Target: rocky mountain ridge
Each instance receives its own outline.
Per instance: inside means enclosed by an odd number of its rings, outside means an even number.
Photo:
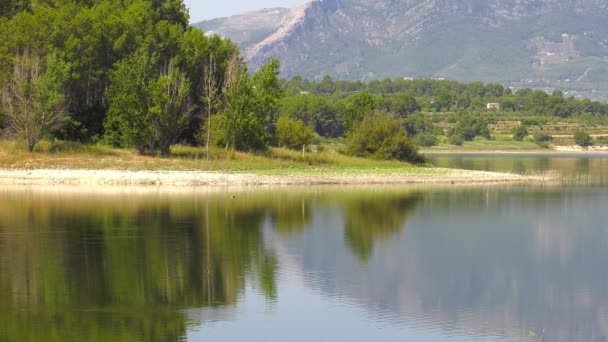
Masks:
[[[261,14],[241,16],[239,20],[249,23],[241,26],[248,32],[258,31],[257,37],[250,32],[250,39],[243,39],[227,30],[213,29],[209,22],[198,25],[205,30],[217,32],[233,39],[240,45],[254,69],[272,56],[282,60],[284,77],[299,75],[317,79],[327,75],[338,78],[367,80],[388,77],[442,77],[462,80],[500,81],[509,84],[569,88],[575,91],[608,92],[608,51],[608,0],[316,0],[274,16],[267,14],[264,21],[273,25],[260,25],[253,19]],[[223,20],[223,26],[230,20],[235,17]]]

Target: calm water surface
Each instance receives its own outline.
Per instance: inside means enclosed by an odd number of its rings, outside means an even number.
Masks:
[[[608,330],[608,187],[587,181],[579,185],[500,186],[428,188],[341,188],[205,193],[180,193],[150,190],[108,192],[28,188],[0,189],[0,341],[331,341],[606,341]],[[558,160],[529,158],[522,171],[557,169],[569,174],[590,174],[594,180],[601,180],[606,159],[598,158]],[[432,160],[435,164],[504,171],[520,161],[450,156]]]

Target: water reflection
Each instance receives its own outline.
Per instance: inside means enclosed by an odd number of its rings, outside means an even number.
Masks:
[[[118,196],[46,191],[2,191],[0,200],[0,341],[120,340],[185,340],[194,326],[209,333],[229,330],[233,339],[245,339],[251,327],[262,336],[282,336],[299,340],[322,339],[328,333],[285,322],[326,323],[325,311],[311,310],[335,301],[340,304],[329,325],[348,340],[370,335],[376,340],[396,340],[406,331],[424,332],[436,340],[474,338],[543,341],[604,341],[608,335],[608,275],[603,271],[608,260],[608,191],[604,188],[532,188],[520,185],[482,188],[424,189],[313,189],[300,192],[279,191],[195,194],[144,193]],[[271,310],[239,311],[255,300],[260,297]],[[355,321],[359,335],[351,336],[353,323],[345,318],[362,308],[362,321]],[[232,325],[211,324],[217,321],[232,321]],[[291,294],[285,305],[284,293]]]
[[[446,339],[451,335],[502,336],[510,340],[581,341],[604,341],[608,335],[608,275],[603,271],[608,258],[608,214],[605,210],[608,200],[608,193],[604,189],[564,190],[526,190],[518,187],[509,189],[446,191],[427,191],[413,214],[408,216],[406,227],[399,236],[377,242],[374,254],[363,270],[354,259],[336,257],[329,260],[314,257],[321,251],[336,248],[331,237],[310,233],[311,242],[286,242],[291,250],[298,250],[303,254],[301,266],[305,274],[325,274],[325,278],[308,285],[329,296],[353,298],[368,309],[372,317],[381,322],[403,325],[425,330],[441,329]]]
[[[560,176],[565,183],[579,185],[608,185],[608,154],[569,154],[565,153],[539,154],[500,154],[496,155],[488,154],[459,154],[432,154],[428,156],[429,162],[433,165],[440,167],[513,173],[520,174],[548,174]]]
[[[350,249],[361,261],[366,262],[372,254],[374,242],[379,239],[385,239],[400,231],[404,224],[408,216],[415,208],[421,196],[416,193],[405,196],[398,194],[389,195],[376,193],[362,198],[352,198],[344,203],[344,232],[346,244]]]
[[[185,334],[186,322],[179,309],[194,307],[235,305],[245,284],[245,278],[250,274],[259,280],[260,287],[268,297],[274,297],[276,290],[274,275],[277,265],[276,257],[264,249],[260,228],[266,209],[261,206],[241,206],[239,202],[217,201],[207,197],[199,201],[156,198],[104,197],[91,199],[84,195],[70,198],[11,194],[4,194],[0,203],[0,302],[3,308],[0,331],[4,331],[9,340],[68,340],[73,335],[75,340],[174,340]]]
[[[86,194],[67,196],[52,193],[20,192],[4,192],[0,199],[0,302],[2,306],[0,336],[12,340],[65,340],[72,336],[79,340],[174,340],[184,336],[187,324],[183,309],[237,305],[247,283],[252,281],[270,302],[276,298],[279,258],[264,242],[263,222],[268,221],[280,237],[300,233],[313,219],[313,207],[323,207],[334,202],[328,194],[320,195],[313,193],[293,196],[287,193],[245,194],[235,196],[226,194],[187,196],[90,196]],[[413,199],[396,196],[360,202],[348,195],[341,197],[348,222],[345,236],[355,246],[352,250],[361,257],[368,255],[375,235],[385,236],[398,230],[405,213],[398,212],[412,205]]]

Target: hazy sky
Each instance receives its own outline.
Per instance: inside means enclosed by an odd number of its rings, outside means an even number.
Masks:
[[[210,19],[238,14],[252,10],[274,7],[293,7],[307,2],[307,0],[185,0],[186,5],[190,10],[190,20],[194,23],[203,20]]]

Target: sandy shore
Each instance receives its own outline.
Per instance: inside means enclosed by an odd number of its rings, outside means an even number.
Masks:
[[[568,152],[593,153],[607,153],[608,151],[608,146],[595,146],[583,147],[576,145],[572,145],[570,146],[553,146],[552,148],[557,151]]]
[[[363,174],[343,174],[337,173],[277,175],[266,175],[246,173],[230,173],[191,171],[128,171],[106,170],[0,170],[0,185],[78,185],[95,186],[99,185],[118,186],[122,185],[137,186],[147,185],[152,186],[192,187],[199,186],[264,186],[305,185],[350,185],[397,184],[463,184],[486,183],[524,182],[539,182],[551,180],[547,177],[537,176],[523,176],[511,174],[462,170],[435,169],[419,173]]]

